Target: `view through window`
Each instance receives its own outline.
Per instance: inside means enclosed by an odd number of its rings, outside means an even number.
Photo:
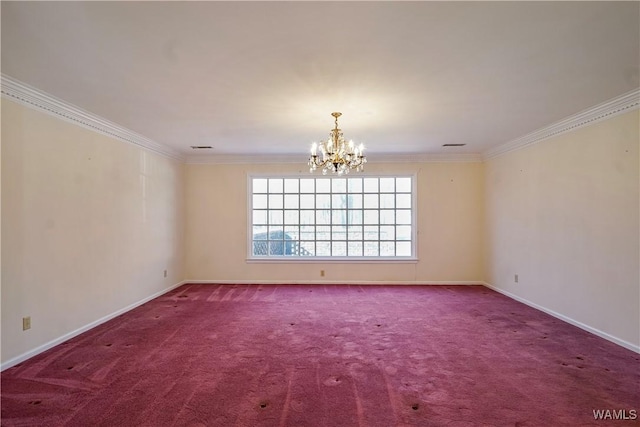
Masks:
[[[414,256],[415,227],[413,223],[414,201],[412,176],[376,177],[364,177],[344,178],[251,177],[250,214],[251,228],[251,258],[311,257],[352,258],[410,258]]]

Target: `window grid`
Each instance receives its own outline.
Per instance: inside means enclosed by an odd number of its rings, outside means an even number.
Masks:
[[[294,257],[298,256],[313,257],[413,257],[413,178],[409,176],[392,177],[326,178],[263,177],[252,178],[251,211],[251,257]]]

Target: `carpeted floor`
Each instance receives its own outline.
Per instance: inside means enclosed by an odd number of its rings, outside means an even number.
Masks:
[[[616,411],[630,419],[640,408],[640,355],[479,286],[458,286],[186,285],[2,373],[1,422],[3,426],[287,426],[575,426],[638,425],[638,420],[595,420],[593,410]]]

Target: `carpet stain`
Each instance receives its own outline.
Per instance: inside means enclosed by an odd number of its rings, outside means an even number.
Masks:
[[[322,383],[326,386],[335,386],[340,384],[341,382],[340,378],[335,376],[332,376],[328,378]]]

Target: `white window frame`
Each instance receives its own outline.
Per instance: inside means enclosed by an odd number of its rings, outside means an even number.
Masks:
[[[377,263],[416,263],[418,259],[417,248],[417,241],[419,233],[417,219],[417,175],[413,173],[382,174],[368,173],[360,173],[355,176],[321,176],[305,174],[251,174],[247,175],[247,255],[246,262],[251,263]],[[253,254],[253,180],[274,178],[283,179],[294,178],[299,179],[368,178],[386,178],[388,177],[398,178],[402,177],[411,178],[411,256],[331,256],[269,255],[261,256]],[[379,188],[377,193],[370,194],[381,194]]]

